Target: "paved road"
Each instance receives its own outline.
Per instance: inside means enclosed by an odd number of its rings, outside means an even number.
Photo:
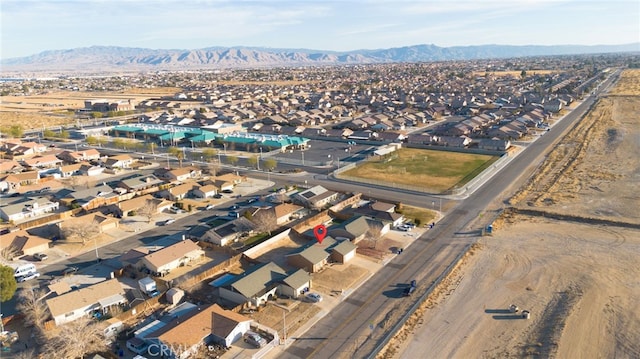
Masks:
[[[516,161],[512,161],[510,165],[500,170],[482,187],[452,209],[450,213],[432,230],[428,231],[411,245],[402,255],[396,257],[347,299],[339,304],[332,312],[321,320],[302,336],[294,341],[281,357],[288,358],[355,358],[368,357],[392,326],[409,308],[414,302],[399,295],[399,285],[405,285],[416,278],[420,285],[414,298],[424,291],[465,248],[476,240],[474,230],[481,229],[485,224],[482,219],[475,221],[493,201],[501,199],[516,188],[533,173],[546,154],[593,104],[595,96],[588,98],[568,115],[550,131],[525,149]],[[379,189],[373,189],[372,195],[377,196]]]

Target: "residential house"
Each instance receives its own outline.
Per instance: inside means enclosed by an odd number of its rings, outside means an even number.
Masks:
[[[59,172],[61,177],[64,178],[68,178],[79,174],[82,164],[80,163],[72,163],[74,164],[60,166],[57,171]]]
[[[158,355],[171,358],[186,358],[196,354],[201,346],[206,344],[210,341],[229,347],[238,340],[248,331],[253,320],[231,311],[226,310],[215,304],[202,306],[189,310],[183,310],[178,313],[173,312],[171,317],[153,322],[144,332],[137,333],[135,338],[142,338],[146,342],[156,346],[150,346],[149,354],[154,355],[153,348],[157,348]],[[162,353],[159,348],[168,348]]]
[[[38,184],[40,179],[39,173],[36,171],[30,171],[28,172],[23,172],[14,174],[10,174],[0,177],[0,191],[17,191],[23,186],[35,184]]]
[[[120,181],[118,186],[125,189],[129,192],[137,192],[146,193],[153,192],[159,189],[159,186],[165,184],[165,182],[153,175],[144,175],[140,174]]]
[[[238,340],[248,331],[253,320],[235,312],[224,309],[217,304],[213,304],[210,308],[212,313],[211,326],[211,339],[215,342],[224,346],[225,347],[229,347]]]
[[[40,253],[48,250],[51,242],[50,240],[39,236],[30,234],[25,230],[18,231],[12,232],[0,235],[0,250],[4,251],[6,248],[8,253],[13,253],[15,258],[25,255],[32,255],[36,253]]]
[[[71,192],[62,195],[61,201],[69,206],[70,205],[75,204],[79,205],[86,210],[91,210],[103,206],[114,204],[118,203],[119,195],[109,185],[104,184],[94,187]]]
[[[25,158],[31,157],[36,155],[41,154],[47,151],[47,146],[34,142],[18,142],[17,146],[12,146],[9,148],[9,152],[14,159]]]
[[[206,231],[199,239],[204,241],[213,243],[217,245],[224,246],[234,242],[243,237],[251,234],[256,229],[256,225],[251,221],[244,217],[240,217],[233,220]]]
[[[120,155],[116,155],[108,157],[104,162],[104,166],[109,169],[124,169],[131,168],[132,164],[136,161],[136,159],[126,154],[122,154]]]
[[[219,294],[222,299],[238,304],[251,305],[257,307],[263,305],[270,299],[275,296],[281,281],[288,276],[283,268],[272,262],[260,265],[256,265],[255,267],[230,281],[223,286],[219,288]]]
[[[100,312],[104,314],[109,313],[112,307],[121,305],[126,303],[125,293],[123,288],[117,279],[110,279],[105,281],[60,295],[46,300],[46,304],[56,324],[61,325],[70,322],[87,315],[91,315],[95,312]]]
[[[182,167],[184,168],[170,169],[159,169],[154,172],[157,177],[162,179],[168,182],[174,182],[172,183],[180,182],[184,182],[189,180],[198,178],[202,176],[202,172],[199,168],[193,167]]]
[[[130,214],[128,213],[134,212],[145,206],[149,204],[154,208],[156,213],[160,213],[170,207],[172,203],[159,199],[154,198],[149,194],[141,196],[135,197],[129,200],[122,201],[114,204],[110,206],[109,211],[120,218]]]
[[[0,207],[0,218],[1,218],[7,221],[20,221],[32,218],[58,210],[59,206],[59,202],[53,202],[43,197],[40,198],[21,200]]]
[[[312,281],[310,273],[309,273],[303,269],[299,269],[292,274],[288,276],[282,280],[282,284],[279,289],[280,295],[296,299],[308,292],[311,286],[311,281]]]
[[[193,182],[187,182],[167,189],[160,192],[159,195],[163,198],[173,201],[178,201],[183,199],[187,197],[193,191],[201,187],[197,183]]]
[[[341,240],[337,244],[333,246],[331,253],[331,260],[337,263],[343,264],[348,262],[355,257],[356,253],[357,247],[354,243],[348,240]]]
[[[137,268],[145,268],[157,276],[167,274],[172,270],[181,266],[183,266],[204,256],[204,251],[194,242],[187,239],[149,254],[140,259],[137,264]]]
[[[380,235],[386,233],[390,228],[389,223],[384,223],[378,220],[370,219],[363,216],[355,216],[350,219],[336,226],[333,226],[328,229],[329,235],[335,238],[345,238],[355,243],[365,238],[369,235],[374,236]]]
[[[63,162],[54,155],[42,155],[44,156],[39,156],[27,158],[22,160],[22,162],[26,167],[34,169],[54,168]]]
[[[93,213],[89,213],[81,216],[76,217],[72,217],[60,223],[59,226],[61,228],[79,226],[85,226],[90,227],[96,229],[98,233],[103,233],[106,231],[114,229],[119,228],[119,221],[117,218],[99,213],[98,211]]]
[[[101,158],[101,154],[96,149],[90,148],[92,149],[87,149],[80,151],[63,151],[57,154],[57,157],[69,163],[73,163],[88,162],[94,160],[98,160]]]
[[[491,138],[493,139],[482,139],[476,140],[478,144],[478,148],[480,149],[494,151],[505,151],[511,146],[511,142],[507,139]]]
[[[0,173],[19,173],[24,170],[24,168],[21,164],[14,160],[12,160],[0,159]]]
[[[336,200],[337,200],[339,193],[327,190],[327,189],[319,185],[300,192],[293,195],[293,199],[298,202],[310,208],[322,208],[327,205]]]
[[[440,145],[448,147],[454,147],[463,148],[468,146],[472,141],[472,139],[466,136],[459,136],[453,137],[447,136],[443,136],[438,139],[438,140],[437,144]]]
[[[315,273],[321,270],[328,262],[330,253],[327,249],[337,242],[330,236],[329,237],[325,237],[322,243],[317,242],[307,247],[303,247],[293,253],[286,255],[287,261],[289,263],[297,268],[303,269],[308,272]]]
[[[218,193],[218,189],[215,185],[211,184],[207,184],[207,185],[200,186],[192,190],[193,195],[198,198],[209,198],[213,197]]]

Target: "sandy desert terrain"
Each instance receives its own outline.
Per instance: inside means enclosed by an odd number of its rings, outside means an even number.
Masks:
[[[510,201],[514,208],[539,210],[540,216],[523,215],[508,210],[497,225],[499,230],[490,236],[480,238],[473,251],[413,317],[379,357],[389,358],[415,358],[417,352],[428,358],[505,358],[509,357],[572,358],[640,358],[640,269],[637,264],[640,257],[640,217],[639,204],[640,162],[637,155],[640,151],[640,70],[626,70],[616,86],[549,155],[533,177]],[[512,303],[531,311],[531,319],[524,319],[507,310]],[[569,220],[550,219],[545,213],[567,215]]]
[[[24,129],[30,129],[69,124],[74,122],[74,110],[84,108],[84,101],[92,99],[123,100],[132,99],[137,102],[153,98],[173,95],[180,90],[175,88],[138,89],[134,88],[123,92],[88,92],[66,91],[51,91],[46,94],[23,96],[0,96],[0,128],[7,127],[16,124],[21,124]]]

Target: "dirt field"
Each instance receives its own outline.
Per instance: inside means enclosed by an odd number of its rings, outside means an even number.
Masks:
[[[0,128],[9,126],[18,123],[25,129],[39,128],[73,123],[75,110],[84,108],[84,100],[97,99],[119,100],[132,99],[137,102],[162,96],[172,95],[181,90],[174,88],[157,88],[155,89],[131,89],[126,92],[95,92],[53,91],[47,94],[26,96],[0,96]]]
[[[518,357],[597,358],[640,358],[640,286],[640,269],[637,264],[640,253],[639,205],[638,188],[640,142],[639,137],[640,71],[627,71],[611,94],[599,102],[594,109],[550,155],[530,182],[511,200],[514,206],[574,216],[576,221],[558,221],[539,216],[508,215],[492,237],[483,237],[473,252],[420,309],[380,356],[386,358],[414,358],[416,353],[428,353],[431,358],[462,358],[471,357],[494,358]],[[531,311],[531,319],[523,319],[507,311],[510,303]],[[590,224],[594,219],[622,223],[618,225]]]

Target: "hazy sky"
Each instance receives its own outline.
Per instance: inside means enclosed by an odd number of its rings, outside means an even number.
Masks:
[[[521,45],[594,44],[626,44],[640,41],[640,1],[636,0],[395,0],[179,0],[0,0],[1,44],[0,58],[28,56],[42,51],[104,45],[161,49],[196,49],[214,46],[255,46],[277,48],[301,48],[339,51],[396,47],[421,44],[434,44],[440,46],[497,44]]]

